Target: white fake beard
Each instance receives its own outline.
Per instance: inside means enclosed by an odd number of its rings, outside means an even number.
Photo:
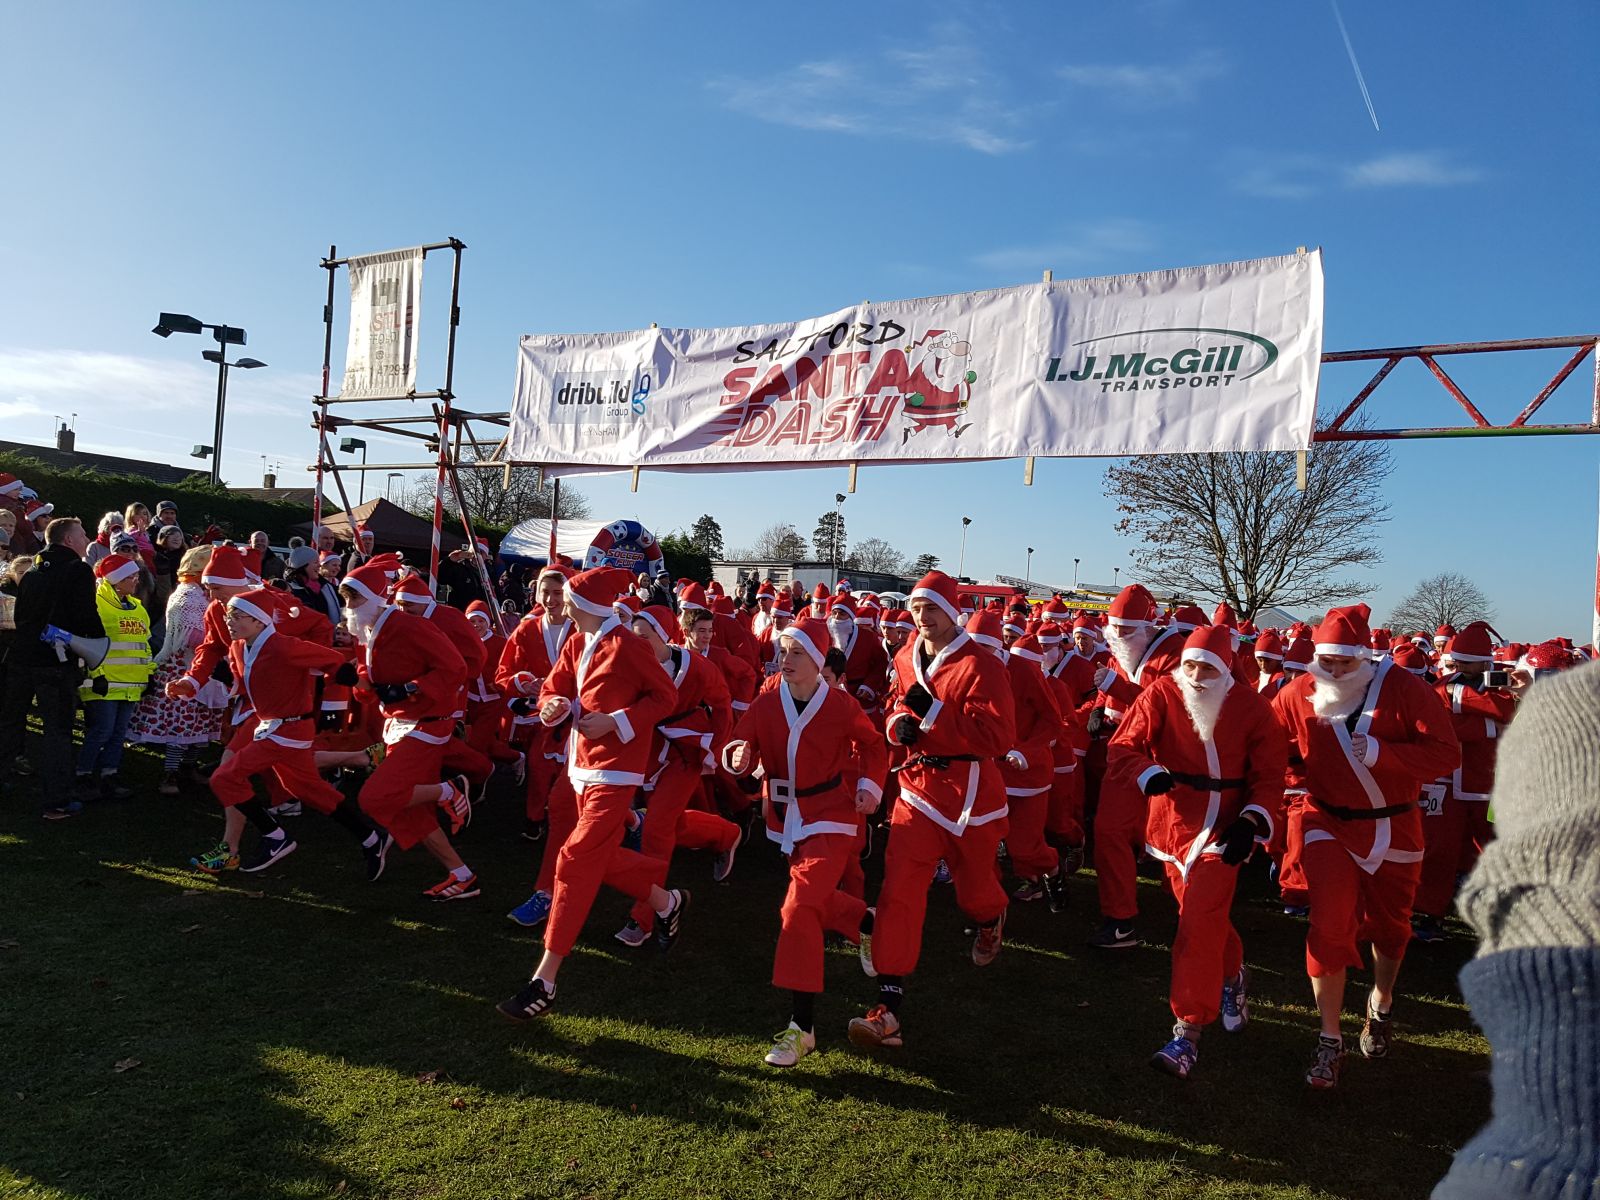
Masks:
[[[1190,680],[1185,676],[1180,675],[1177,680],[1186,710],[1194,727],[1202,742],[1212,742],[1220,711],[1233,682],[1230,675],[1221,675],[1215,679],[1197,683]]]
[[[854,627],[852,622],[829,622],[828,627],[832,646],[848,653],[848,646]]]
[[[358,608],[347,607],[342,610],[348,632],[358,644],[365,646],[370,644],[377,618],[381,610],[381,605],[370,602]]]
[[[773,624],[773,618],[770,613],[757,610],[752,622],[752,635],[758,637]]]
[[[1143,655],[1153,640],[1154,634],[1152,629],[1147,626],[1138,629],[1131,636],[1123,638],[1107,632],[1107,642],[1112,654],[1123,670],[1125,676],[1131,680]]]
[[[1361,707],[1377,666],[1370,662],[1365,662],[1343,678],[1335,678],[1314,660],[1306,668],[1315,681],[1310,698],[1314,712],[1320,717],[1331,720],[1346,718]]]

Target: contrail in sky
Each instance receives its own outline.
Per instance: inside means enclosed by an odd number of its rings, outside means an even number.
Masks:
[[[1338,0],[1330,0],[1331,5],[1362,95],[1375,129],[1381,133],[1381,127],[1363,75],[1339,8]]]

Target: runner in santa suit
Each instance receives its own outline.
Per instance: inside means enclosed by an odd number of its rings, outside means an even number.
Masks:
[[[385,756],[361,788],[359,802],[364,812],[388,831],[403,851],[420,844],[448,871],[443,880],[423,892],[425,899],[440,902],[468,899],[479,895],[478,879],[452,847],[450,838],[470,821],[471,805],[464,776],[440,783],[444,754],[456,723],[452,712],[466,677],[466,665],[448,637],[432,621],[384,603],[387,578],[377,558],[348,573],[338,586],[346,625],[361,652],[357,662],[340,667],[339,681],[373,692],[380,705]],[[441,813],[450,825],[449,835],[440,825]]]
[[[424,576],[413,574],[400,580],[395,589],[394,603],[410,614],[425,618],[438,627],[454,646],[466,666],[466,677],[452,714],[457,722],[464,721],[469,700],[469,686],[485,669],[486,649],[475,628],[462,610],[436,601]],[[474,789],[483,789],[495,766],[488,756],[473,747],[453,732],[445,749],[443,767],[450,775],[463,774]]]
[[[554,781],[561,775],[564,758],[560,740],[537,720],[535,701],[543,682],[560,656],[561,647],[574,628],[566,614],[564,588],[572,569],[554,564],[542,569],[535,583],[536,604],[511,633],[494,672],[495,689],[511,697],[511,739],[528,757],[525,840],[537,842],[545,838],[547,805]]]
[[[988,610],[975,614],[965,630],[971,639],[1000,659],[1005,666],[1011,690],[1014,715],[1014,744],[998,759],[1009,809],[1006,845],[1013,873],[1022,881],[1012,898],[1029,901],[1049,896],[1052,912],[1065,908],[1065,885],[1059,854],[1046,838],[1050,792],[1054,779],[1054,747],[1062,729],[1059,704],[1043,673],[1043,652],[1036,639],[1027,636],[1015,642],[1009,652],[1002,648],[1000,615]]]
[[[1453,904],[1457,882],[1475,867],[1478,855],[1495,834],[1487,814],[1500,738],[1516,711],[1516,701],[1510,689],[1486,687],[1485,673],[1493,663],[1492,627],[1479,620],[1463,626],[1447,644],[1446,652],[1455,670],[1435,684],[1435,692],[1450,711],[1463,758],[1459,768],[1423,787],[1425,853],[1414,904],[1413,937],[1427,943],[1444,938],[1442,919]]]
[[[1283,665],[1285,648],[1283,640],[1276,630],[1268,629],[1258,634],[1255,640],[1253,656],[1257,664],[1257,678],[1256,689],[1263,699],[1269,702],[1274,699],[1284,683]]]
[[[712,644],[726,651],[743,662],[750,668],[752,679],[762,673],[760,660],[754,637],[733,618],[731,599],[724,597],[726,613],[717,613],[716,604],[698,584],[692,583],[680,590],[680,617],[685,623],[692,622],[694,616],[689,610],[698,610],[712,614],[713,620]]]
[[[640,853],[670,863],[675,847],[715,849],[717,855],[712,874],[714,883],[726,883],[741,836],[740,827],[714,814],[689,807],[701,792],[703,778],[714,773],[717,754],[726,742],[732,726],[731,702],[725,678],[706,658],[677,645],[683,639],[676,618],[666,606],[643,607],[630,624],[633,632],[644,639],[676,690],[672,713],[657,722],[653,730],[648,776],[644,784],[646,803],[640,833]],[[647,902],[636,902],[627,924],[613,936],[625,945],[637,948],[651,937],[656,917]]]
[[[1254,655],[1250,653],[1240,653],[1244,632],[1232,607],[1225,601],[1216,606],[1211,619],[1211,625],[1227,628],[1232,636],[1233,654],[1233,675],[1240,683],[1254,690],[1258,689],[1259,669]]]
[[[525,761],[520,751],[507,741],[510,713],[507,706],[510,698],[498,689],[494,679],[508,639],[495,629],[492,612],[483,600],[473,600],[466,609],[466,615],[483,648],[483,663],[476,673],[469,676],[467,688],[467,745],[496,764],[508,764],[518,783],[525,782]]]
[[[1306,961],[1321,1020],[1321,1036],[1306,1082],[1320,1089],[1336,1087],[1343,1057],[1341,1014],[1347,969],[1363,965],[1357,942],[1372,941],[1374,985],[1365,1005],[1366,1021],[1359,1044],[1367,1058],[1385,1057],[1389,1049],[1394,988],[1411,932],[1410,917],[1423,854],[1422,819],[1416,803],[1423,784],[1456,768],[1461,752],[1448,711],[1425,682],[1387,660],[1375,664],[1370,659],[1366,604],[1332,609],[1315,632],[1315,659],[1305,677],[1285,686],[1272,704],[1289,737],[1291,761],[1301,760],[1309,801],[1304,813],[1302,859],[1311,905]]]
[[[1052,777],[1045,830],[1046,838],[1062,857],[1061,887],[1059,895],[1047,893],[1053,911],[1064,911],[1068,900],[1065,883],[1082,864],[1085,833],[1083,822],[1085,760],[1089,751],[1089,738],[1077,711],[1082,703],[1092,701],[1097,692],[1093,684],[1093,668],[1088,660],[1068,650],[1070,642],[1059,624],[1044,621],[1037,636],[1042,651],[1045,676],[1062,717],[1052,756]]]
[[[775,675],[778,671],[778,636],[791,622],[793,618],[789,595],[786,591],[773,605],[767,624],[756,634],[758,655],[761,665],[761,675],[767,677]]]
[[[254,796],[252,778],[271,773],[284,790],[349,830],[362,845],[369,881],[381,876],[391,839],[363,816],[358,807],[318,774],[312,749],[315,730],[313,670],[334,671],[345,660],[339,651],[276,632],[279,614],[291,606],[287,594],[259,587],[238,594],[227,601],[225,618],[235,638],[228,650],[235,692],[248,736],[210,776],[210,788],[225,811],[224,839],[220,844],[191,862],[210,874],[236,868],[249,872],[260,871],[296,850],[297,844]],[[247,819],[262,835],[249,861],[240,864],[240,839]]]
[[[776,590],[770,581],[764,581],[755,589],[755,607],[745,606],[741,608],[739,615],[746,630],[760,643],[763,634],[772,628],[774,621],[774,612],[778,598]]]
[[[881,644],[870,628],[863,628],[857,624],[857,609],[848,595],[833,598],[827,626],[832,644],[846,656],[844,687],[860,704],[869,717],[875,718],[880,714],[887,686],[888,660]]]
[[[1157,605],[1149,592],[1140,584],[1124,587],[1110,606],[1107,636],[1113,662],[1096,670],[1095,681],[1100,693],[1097,706],[1102,715],[1098,727],[1091,716],[1089,733],[1107,740],[1142,689],[1176,670],[1185,634],[1175,613],[1174,627],[1156,628]],[[1144,848],[1147,805],[1142,792],[1125,781],[1114,781],[1107,772],[1101,785],[1097,809],[1093,815],[1094,859],[1102,918],[1101,926],[1088,943],[1093,947],[1111,950],[1134,948],[1141,943],[1133,926],[1137,911],[1137,861]],[[1205,617],[1194,610],[1201,624]]]
[[[635,792],[646,782],[654,726],[672,713],[677,693],[647,644],[620,625],[612,602],[631,587],[631,573],[611,566],[579,572],[566,582],[567,607],[582,637],[570,638],[540,693],[540,718],[548,727],[564,727],[568,731],[567,772],[579,801],[577,824],[561,848],[555,867],[552,903],[544,937],[545,951],[530,980],[520,991],[496,1007],[509,1019],[523,1021],[545,1014],[554,998],[559,968],[575,944],[602,883],[648,903],[657,917],[655,940],[664,952],[678,939],[689,892],[662,888],[668,864],[622,847],[621,838]]]
[[[1145,686],[1120,724],[1109,749],[1109,777],[1149,796],[1146,850],[1165,865],[1166,878],[1179,907],[1178,928],[1173,944],[1170,1007],[1176,1021],[1171,1039],[1151,1058],[1151,1066],[1185,1079],[1196,1064],[1201,1030],[1221,1016],[1225,1031],[1240,1032],[1248,1020],[1248,978],[1241,941],[1229,918],[1239,868],[1280,821],[1287,743],[1270,705],[1232,674],[1233,640],[1227,625],[1196,628],[1184,641],[1179,671]]]
[[[899,1014],[905,977],[915,969],[919,955],[929,886],[942,859],[949,865],[958,905],[978,927],[971,954],[976,965],[987,966],[1000,953],[1007,896],[996,873],[996,849],[1008,826],[1005,785],[996,762],[1017,744],[1011,691],[1003,664],[959,629],[960,609],[957,585],[950,576],[936,570],[925,575],[913,590],[910,608],[920,636],[899,652],[885,728],[891,743],[907,747],[908,759],[899,774],[901,793],[893,814],[872,938],[862,943],[863,963],[879,978],[880,1003],[850,1024],[851,1042],[863,1046],[899,1046],[903,1037]]]
[[[879,780],[888,765],[885,745],[857,702],[841,688],[827,686],[821,674],[831,636],[823,622],[804,618],[780,637],[783,666],[775,686],[763,692],[739,721],[723,755],[725,768],[742,778],[759,766],[765,772],[767,792],[764,808],[768,835],[788,857],[790,878],[774,962],[772,986],[791,992],[791,1020],[764,1059],[770,1065],[789,1068],[815,1049],[814,1014],[816,996],[823,990],[825,932],[832,931],[857,941],[872,931],[865,902],[839,887],[846,871],[856,860],[862,817],[875,809],[883,797]]]

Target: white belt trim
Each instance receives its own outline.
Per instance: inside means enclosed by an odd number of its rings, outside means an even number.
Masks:
[[[581,768],[569,763],[568,774],[575,791],[580,794],[589,785],[643,786],[645,779],[643,773],[627,772],[601,769]]]
[[[1009,787],[1005,789],[1008,797],[1018,797],[1022,798],[1043,795],[1051,791],[1050,786],[1035,788],[1013,788]]]
[[[1054,768],[1054,774],[1070,774],[1076,771],[1077,764],[1073,763],[1065,766],[1058,766]]]
[[[433,745],[444,745],[450,741],[450,735],[436,735],[420,731],[419,722],[392,717],[387,717],[383,725],[382,740],[387,745],[395,745],[408,737]]]

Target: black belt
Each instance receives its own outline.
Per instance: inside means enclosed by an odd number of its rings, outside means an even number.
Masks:
[[[1313,796],[1312,803],[1320,810],[1345,821],[1377,820],[1402,814],[1415,808],[1415,802],[1410,802],[1373,808],[1360,809],[1329,804]]]
[[[923,754],[915,754],[902,766],[892,769],[892,773],[897,773],[911,767],[920,766],[935,770],[946,770],[955,762],[973,762],[980,761],[979,756],[967,754],[938,756]]]
[[[706,711],[705,706],[697,705],[689,709],[663,719],[656,724],[657,730],[667,726],[673,725],[677,722]]]
[[[826,793],[838,787],[843,779],[837,773],[829,779],[821,783],[797,790],[792,793],[795,798],[805,798]]]
[[[1243,779],[1225,779],[1179,772],[1168,772],[1175,781],[1200,791],[1217,791],[1243,789],[1247,781]]]

